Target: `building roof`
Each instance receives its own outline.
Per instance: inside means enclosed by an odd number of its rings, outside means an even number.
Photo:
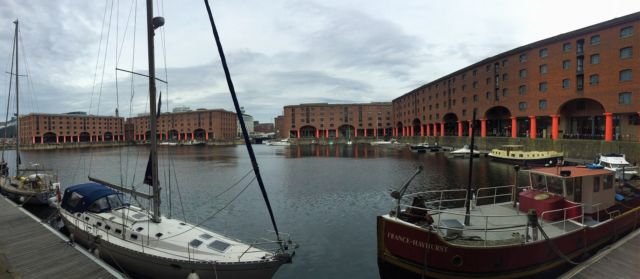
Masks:
[[[283,107],[288,107],[309,106],[377,106],[375,105],[384,106],[390,106],[393,104],[390,102],[371,102],[369,103],[343,103],[339,104],[321,103],[303,103],[296,105],[289,105]]]
[[[53,113],[31,113],[24,115],[20,115],[21,118],[31,116],[46,116],[67,117],[73,117],[102,118],[124,118],[119,116],[91,115],[84,114],[66,113],[57,113],[59,114]]]

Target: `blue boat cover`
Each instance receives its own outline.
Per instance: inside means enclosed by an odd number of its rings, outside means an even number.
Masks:
[[[120,196],[121,194],[110,188],[101,184],[90,182],[72,186],[65,189],[63,198],[62,199],[61,207],[72,213],[85,211],[96,201],[111,195],[115,195]],[[101,212],[109,211],[111,207],[101,207]]]

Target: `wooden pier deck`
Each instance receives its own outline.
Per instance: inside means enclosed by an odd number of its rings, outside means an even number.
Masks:
[[[66,238],[58,232],[44,224],[24,209],[5,198],[0,196],[0,279],[11,278],[125,278],[103,262],[98,260],[80,247],[68,245]]]
[[[564,279],[601,278],[638,278],[640,275],[640,245],[640,229],[637,230],[624,237],[611,246],[601,251],[583,263],[562,275],[560,278]]]

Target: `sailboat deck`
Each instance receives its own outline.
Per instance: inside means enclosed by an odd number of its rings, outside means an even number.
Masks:
[[[478,206],[474,207],[470,212],[469,225],[465,225],[465,208],[459,208],[447,210],[443,210],[438,213],[433,212],[434,227],[450,242],[462,245],[483,246],[493,246],[506,245],[524,242],[527,234],[527,214],[513,207],[513,203],[503,203]],[[538,217],[539,221],[546,234],[551,238],[564,234],[582,227],[579,223],[569,220],[548,221]],[[541,234],[537,239],[542,239]]]

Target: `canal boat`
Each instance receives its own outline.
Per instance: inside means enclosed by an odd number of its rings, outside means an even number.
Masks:
[[[529,277],[548,278],[556,276],[569,266],[576,264],[602,247],[615,241],[638,227],[640,220],[640,191],[634,187],[618,186],[614,181],[614,172],[604,169],[592,169],[581,166],[532,168],[528,173],[529,186],[521,187],[514,185],[485,188],[457,190],[435,190],[404,195],[407,183],[401,191],[394,191],[392,195],[397,203],[389,213],[377,217],[378,266],[381,278],[525,278]]]
[[[514,164],[516,164],[527,167],[544,166],[552,166],[558,164],[563,158],[563,153],[555,151],[525,151],[522,145],[505,145],[500,148],[492,149],[488,156],[494,160]]]
[[[242,114],[225,65],[225,70],[239,121],[255,173],[255,178],[259,184],[268,209],[277,239],[271,241],[265,240],[258,243],[246,243],[210,230],[199,225],[161,215],[160,210],[160,191],[158,174],[157,137],[151,137],[149,160],[143,182],[150,186],[150,193],[145,193],[126,187],[90,177],[90,182],[80,184],[66,188],[58,211],[70,235],[70,239],[88,248],[102,259],[111,263],[128,275],[144,278],[271,278],[282,264],[290,263],[295,252],[290,241],[283,240],[278,230],[256,161]],[[147,28],[149,64],[149,93],[150,111],[156,112],[155,78],[153,44],[153,31],[164,24],[164,19],[160,17],[153,17],[152,0],[147,0]],[[126,193],[136,200],[145,199],[150,201],[150,209],[130,204],[124,197]],[[156,113],[149,113],[149,119],[151,134],[157,133]],[[226,63],[221,48],[212,17],[210,17],[223,63]],[[208,3],[206,8],[211,16]]]
[[[638,166],[632,166],[626,159],[624,154],[616,153],[610,153],[608,154],[600,154],[597,159],[596,164],[604,168],[616,172],[616,178],[620,180],[628,180],[638,176]]]
[[[16,171],[15,176],[10,176],[8,164],[4,159],[4,144],[2,152],[2,159],[0,163],[0,192],[12,199],[20,203],[43,205],[49,205],[52,200],[56,198],[56,192],[60,187],[57,177],[53,171],[42,168],[39,164],[35,163],[31,164],[29,168],[21,168],[20,145],[19,138],[15,140],[16,159]],[[15,28],[14,46],[15,68],[15,73],[11,72],[15,77],[16,124],[16,135],[20,135],[19,98],[19,89],[18,52],[19,48],[18,46],[19,22],[14,20]]]
[[[470,156],[472,152],[468,145],[464,145],[463,147],[449,152],[450,156],[455,157],[462,157],[462,158]],[[479,151],[475,150],[473,150],[473,157],[479,157],[480,153]]]

